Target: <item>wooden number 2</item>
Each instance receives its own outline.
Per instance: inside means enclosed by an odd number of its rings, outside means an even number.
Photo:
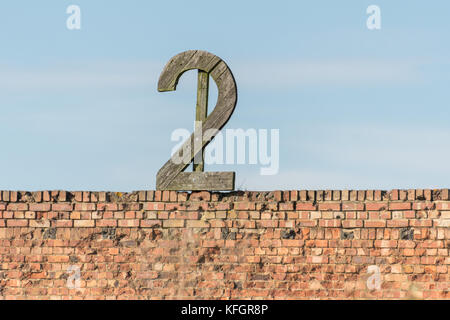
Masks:
[[[206,51],[189,50],[175,56],[168,62],[160,76],[158,84],[158,92],[174,91],[181,75],[188,70],[199,69],[198,79],[197,110],[196,120],[205,120],[202,124],[202,134],[197,133],[197,126],[190,137],[164,165],[157,173],[156,190],[234,190],[235,172],[203,172],[203,163],[194,163],[194,172],[183,172],[193,160],[199,156],[203,159],[203,150],[228,121],[234,110],[237,100],[237,89],[235,81],[230,69],[220,58]],[[213,111],[206,118],[207,110],[208,82],[209,74],[215,82],[218,88],[218,96],[217,103]],[[194,144],[194,139],[199,137],[203,140]],[[175,157],[182,158],[182,161],[175,161]],[[183,150],[192,150],[184,155]]]

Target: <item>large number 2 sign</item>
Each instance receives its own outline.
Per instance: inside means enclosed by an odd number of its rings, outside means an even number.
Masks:
[[[203,172],[203,161],[194,161],[194,172],[183,172],[194,159],[203,159],[203,150],[228,121],[234,110],[237,100],[237,89],[235,81],[230,69],[220,58],[208,52],[193,50],[180,53],[175,56],[168,62],[160,76],[158,84],[158,92],[175,91],[180,75],[189,70],[198,69],[198,82],[196,123],[201,123],[201,130],[197,125],[190,137],[173,155],[158,172],[156,182],[156,190],[234,190],[235,172]],[[218,89],[218,96],[217,103],[213,111],[207,116],[208,85],[209,75],[215,82]]]

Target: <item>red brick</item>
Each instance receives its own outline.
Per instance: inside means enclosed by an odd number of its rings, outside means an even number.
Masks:
[[[140,226],[143,228],[149,228],[160,227],[162,226],[162,222],[159,220],[141,220],[140,222]]]
[[[391,190],[390,195],[390,200],[399,200],[399,190],[397,189],[393,189],[395,190]]]
[[[29,226],[33,228],[46,228],[50,227],[50,220],[46,219],[41,219],[43,220],[29,220]]]
[[[368,211],[376,211],[385,210],[387,208],[388,204],[385,202],[377,202],[371,203],[369,202],[365,204],[367,212]]]
[[[361,220],[346,220],[342,221],[342,227],[345,228],[358,228],[363,227],[363,221]]]
[[[210,192],[206,191],[203,191],[199,192],[194,192],[190,195],[189,200],[190,201],[209,201],[211,200],[211,196]]]
[[[93,220],[74,220],[74,227],[94,227],[95,223],[95,221]]]
[[[446,210],[450,211],[450,202],[437,202],[436,204],[435,202],[436,209],[439,210]],[[431,207],[430,209],[432,209]]]
[[[345,211],[363,211],[364,209],[364,203],[353,203],[343,202],[342,205],[342,210]]]
[[[95,222],[96,227],[116,227],[117,225],[117,220],[113,219],[100,219]]]
[[[164,203],[158,202],[147,202],[149,203],[144,203],[144,210],[156,211],[159,210],[164,210]]]
[[[55,203],[53,204],[52,205],[52,210],[55,211],[72,211],[73,209],[73,208],[72,204],[68,203]]]
[[[70,258],[69,256],[65,255],[51,255],[47,257],[47,261],[51,263],[64,263],[69,262]]]
[[[96,210],[96,204],[94,203],[76,203],[75,206],[74,210],[79,211],[92,211]]]
[[[386,227],[386,221],[382,220],[365,220],[364,223],[364,227],[369,228],[381,228]]]
[[[397,220],[388,220],[387,223],[387,227],[407,227],[409,225],[409,221],[405,219]]]
[[[7,220],[6,223],[7,227],[24,227],[28,226],[28,220],[22,219],[10,219],[12,220]]]
[[[74,193],[74,200],[78,202],[82,202],[83,198],[83,192],[77,191],[75,192]]]
[[[2,294],[5,298],[33,298],[128,299],[194,298],[199,299],[245,299],[249,298],[316,299],[407,298],[406,281],[420,283],[429,297],[450,298],[444,291],[448,282],[450,210],[447,205],[449,195],[443,190],[399,190],[388,193],[378,190],[303,190],[299,191],[208,193],[196,192],[188,201],[188,193],[144,191],[131,193],[92,192],[66,193],[59,191],[29,193],[10,191],[0,192],[0,258],[5,279]],[[367,265],[379,265],[383,279],[382,289],[376,292],[367,291],[364,286],[368,276]],[[80,266],[82,274],[82,290],[75,293],[66,287],[67,276],[71,274],[66,268],[71,265]],[[342,239],[342,228],[353,230],[353,239]],[[413,240],[402,240],[406,232],[413,232]],[[130,281],[136,284],[134,288],[129,286]]]
[[[67,199],[67,192],[65,191],[59,191],[58,194],[58,201],[63,202],[65,202]]]
[[[234,204],[234,209],[237,210],[255,210],[256,206],[255,203],[251,202],[238,202]]]
[[[315,205],[311,203],[305,203],[297,202],[296,205],[296,210],[301,211],[313,211],[317,210],[317,205]]]
[[[319,211],[324,211],[328,210],[339,211],[341,210],[341,204],[339,203],[319,203]]]
[[[164,220],[163,223],[163,227],[166,228],[180,228],[185,226],[185,224],[184,220]]]
[[[141,222],[137,219],[125,219],[121,220],[118,220],[118,226],[121,227],[139,227],[140,223]]]
[[[52,227],[65,228],[69,228],[73,227],[73,220],[54,220],[56,221],[51,221],[51,225]]]
[[[319,226],[322,227],[341,227],[341,220],[337,219],[332,219],[328,220],[320,220],[319,222]]]
[[[286,202],[284,203],[280,203],[279,206],[279,210],[284,211],[290,211],[294,210],[294,203],[292,202]]]
[[[22,203],[8,203],[7,206],[3,206],[6,207],[6,210],[13,211],[27,211],[28,209],[28,204]]]
[[[393,202],[389,203],[389,210],[411,210],[411,203],[407,202]]]
[[[29,206],[29,210],[32,211],[50,211],[51,205],[46,203],[31,203]]]

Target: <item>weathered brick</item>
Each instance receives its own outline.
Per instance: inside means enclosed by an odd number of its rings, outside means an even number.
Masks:
[[[369,228],[381,228],[386,227],[386,221],[382,220],[368,220],[364,221],[364,227]]]
[[[386,202],[377,202],[371,203],[369,202],[365,204],[365,206],[367,211],[378,211],[387,209],[388,205]]]
[[[90,227],[90,228],[95,226],[95,221],[93,220],[73,220],[74,222],[74,227]]]
[[[120,219],[122,220],[118,220],[118,226],[121,227],[139,227],[140,223],[141,222],[137,219]]]
[[[363,221],[361,220],[346,220],[342,221],[342,227],[345,228],[358,228],[363,227]]]
[[[53,204],[52,205],[52,210],[55,211],[72,211],[73,209],[73,208],[72,204],[68,203],[55,203]]]
[[[317,205],[316,205],[312,203],[305,203],[297,202],[296,205],[296,210],[303,211],[309,211],[309,210],[313,211],[317,210]]]
[[[337,211],[341,210],[341,204],[339,203],[319,203],[319,207],[318,210],[323,211],[329,210],[333,210]]]
[[[364,203],[355,203],[343,202],[342,205],[342,210],[345,211],[363,211],[364,209]]]
[[[164,220],[163,223],[163,227],[166,228],[180,228],[184,227],[184,220]]]
[[[210,223],[200,220],[190,220],[186,221],[186,227],[191,228],[208,228],[210,227]]]
[[[28,209],[28,204],[24,203],[8,203],[7,206],[5,204],[6,210],[11,211],[27,211]]]
[[[2,296],[10,299],[33,298],[32,292],[46,298],[65,298],[74,297],[86,299],[146,298],[150,299],[173,298],[217,299],[278,298],[286,299],[327,297],[340,299],[363,298],[389,299],[407,297],[409,281],[421,284],[426,290],[420,291],[423,297],[450,297],[447,293],[450,231],[450,210],[447,190],[375,190],[297,190],[266,192],[194,192],[189,200],[189,193],[170,191],[143,191],[130,193],[45,191],[41,192],[0,191],[0,256],[2,271],[7,280],[2,285]],[[66,285],[67,266],[80,266],[84,290],[72,297]],[[383,284],[378,291],[365,290],[369,274],[368,267],[374,265],[380,268]],[[25,288],[22,281],[28,281]]]
[[[92,211],[96,210],[96,204],[94,203],[76,203],[74,209],[74,210],[79,211]]]
[[[389,203],[389,210],[411,210],[412,206],[410,202],[393,202]]]
[[[29,204],[29,210],[32,211],[50,211],[51,207],[51,205],[47,203],[33,203]]]
[[[397,228],[403,227],[407,227],[409,225],[409,221],[405,219],[400,219],[402,220],[388,220],[387,223],[387,227],[399,227]]]
[[[50,227],[50,220],[46,219],[41,219],[43,220],[30,220],[29,222],[29,226],[33,228],[45,228]]]
[[[7,220],[6,223],[7,227],[27,227],[28,225],[28,220],[24,219],[10,219],[12,220]]]
[[[329,220],[320,220],[319,222],[319,226],[322,227],[333,227],[333,228],[337,227],[341,227],[341,220],[337,219],[331,219]]]
[[[51,221],[51,225],[52,227],[61,228],[69,228],[73,227],[73,220],[54,220],[56,221]]]

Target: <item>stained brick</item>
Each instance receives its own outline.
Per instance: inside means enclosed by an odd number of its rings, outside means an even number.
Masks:
[[[94,227],[95,225],[95,221],[93,220],[74,220],[74,227]]]
[[[32,211],[50,211],[51,207],[51,205],[46,203],[33,203],[29,204],[29,210]]]
[[[73,209],[73,208],[72,204],[68,203],[55,203],[53,204],[52,205],[52,210],[55,211],[72,211]]]
[[[305,203],[297,202],[296,205],[296,210],[302,211],[306,211],[309,210],[313,211],[317,210],[317,205],[315,205],[311,203]]]
[[[287,299],[306,298],[331,298],[346,299],[359,298],[388,299],[408,296],[407,281],[418,282],[427,290],[418,289],[424,298],[438,297],[450,299],[446,285],[449,281],[450,204],[448,189],[440,190],[395,190],[388,192],[377,190],[297,190],[266,192],[237,192],[233,193],[203,192],[147,191],[133,193],[41,191],[32,193],[7,191],[0,191],[0,258],[2,262],[2,273],[9,279],[2,284],[2,296],[10,299],[33,298],[32,293],[47,298],[68,298],[70,294],[66,286],[67,266],[80,266],[83,290],[72,297],[100,299],[111,298],[174,298],[216,299],[277,298]],[[368,266],[380,267],[383,284],[379,291],[367,290]]]
[[[185,220],[164,220],[163,223],[163,227],[166,228],[180,228],[184,227]]]
[[[368,220],[364,221],[364,227],[369,228],[382,228],[386,226],[386,221],[382,220]]]
[[[319,208],[317,208],[321,211],[332,210],[337,211],[341,210],[341,204],[339,203],[319,203]]]
[[[412,205],[411,204],[410,202],[392,202],[390,203],[389,204],[389,210],[411,210]]]

